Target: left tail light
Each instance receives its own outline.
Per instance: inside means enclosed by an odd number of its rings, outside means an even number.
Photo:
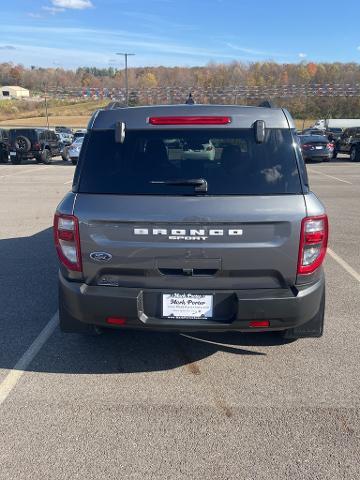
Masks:
[[[60,260],[63,265],[70,270],[81,272],[82,268],[80,244],[79,225],[77,217],[73,215],[54,214],[54,236],[56,249]]]
[[[327,215],[320,215],[322,216],[307,217],[302,220],[300,240],[298,265],[297,274],[309,274],[314,272],[322,264],[326,254],[328,239],[328,220]]]

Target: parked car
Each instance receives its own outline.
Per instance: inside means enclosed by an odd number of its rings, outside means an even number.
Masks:
[[[338,153],[345,153],[349,154],[352,161],[360,161],[360,145],[359,147],[360,139],[360,127],[349,128],[344,130],[342,134],[335,144],[335,148],[333,154],[334,158],[336,158]]]
[[[319,337],[324,332],[325,284],[322,265],[327,248],[328,224],[323,204],[310,190],[305,166],[295,135],[294,122],[284,109],[234,106],[194,105],[174,105],[100,110],[94,115],[80,154],[72,189],[57,207],[54,220],[55,243],[60,262],[59,289],[59,318],[62,332],[98,332],[104,327],[178,331],[280,331],[286,338]],[[215,161],[179,158],[177,150],[165,148],[175,138],[180,145],[217,144]]]
[[[35,159],[38,163],[42,162],[46,164],[50,163],[52,158],[60,154],[60,144],[55,132],[46,129],[36,128],[18,128],[9,130],[9,151],[11,164],[19,164],[26,159]]]
[[[79,137],[75,139],[75,140],[69,147],[67,151],[68,159],[72,162],[73,166],[77,164],[81,149],[83,143],[84,137]]]
[[[0,129],[0,163],[7,163],[8,161],[8,149],[9,137],[8,130],[1,128]]]
[[[65,133],[71,135],[73,135],[71,128],[63,126],[56,126],[55,128],[55,132],[58,133]]]
[[[343,132],[343,130],[342,128],[338,128],[334,127],[326,130],[325,134],[328,138],[330,142],[334,142],[340,138]]]
[[[72,141],[73,143],[74,138],[73,134],[68,133],[64,132],[60,132],[56,134],[60,142],[65,146],[71,145]]]
[[[87,131],[86,129],[78,129],[80,130],[76,130],[73,136],[74,140],[77,138],[84,137],[86,135]]]
[[[303,135],[299,136],[302,153],[305,161],[329,162],[333,156],[334,144],[330,142],[327,137],[318,135]]]
[[[325,131],[324,129],[316,128],[309,128],[302,131],[301,135],[325,135]]]
[[[189,142],[184,144],[182,155],[183,160],[196,160],[194,159],[202,160],[206,160],[213,161],[215,158],[215,148],[211,140],[207,139],[201,139],[201,138],[193,142]]]

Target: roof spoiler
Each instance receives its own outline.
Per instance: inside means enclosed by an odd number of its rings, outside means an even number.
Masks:
[[[258,106],[258,107],[269,108],[277,108],[275,104],[270,100],[264,100],[266,101],[262,101]]]

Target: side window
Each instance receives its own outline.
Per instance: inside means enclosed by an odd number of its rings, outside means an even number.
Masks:
[[[42,142],[46,141],[45,132],[41,132],[39,135],[39,141]]]

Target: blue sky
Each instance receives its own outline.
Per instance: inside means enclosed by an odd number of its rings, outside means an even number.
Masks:
[[[348,0],[344,3],[337,1],[308,1],[296,2],[289,0],[74,0],[3,0],[0,17],[0,62],[9,61],[26,65],[72,68],[80,66],[123,67],[123,60],[114,52],[125,51],[136,53],[130,60],[130,64],[136,66],[185,66],[204,65],[211,61],[218,62],[272,60],[282,63],[290,63],[302,61],[360,61],[360,0]],[[341,12],[341,5],[346,6],[346,11]]]

